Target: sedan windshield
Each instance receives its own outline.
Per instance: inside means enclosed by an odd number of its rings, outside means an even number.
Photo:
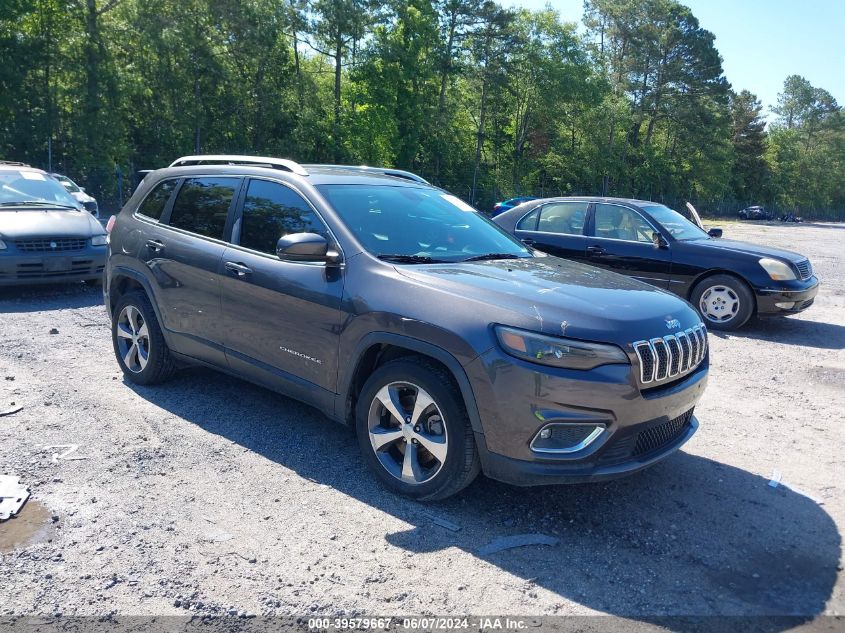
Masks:
[[[532,256],[528,249],[460,199],[436,189],[379,185],[322,185],[317,187],[367,251],[383,259],[408,264],[493,259],[505,259]]]
[[[24,170],[4,170],[0,171],[0,207],[27,206],[36,206],[43,207],[49,205],[74,208],[79,208],[79,204],[65,189],[58,181],[38,171]]]
[[[674,239],[682,241],[700,239],[708,239],[709,237],[707,233],[675,211],[663,205],[656,205],[643,205],[641,208],[652,216],[652,218],[666,230]]]

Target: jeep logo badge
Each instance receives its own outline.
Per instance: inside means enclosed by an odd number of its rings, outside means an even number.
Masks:
[[[666,321],[666,325],[667,329],[681,328],[680,327],[680,321],[677,319],[667,319]]]
[[[51,241],[50,243],[50,247],[51,249],[55,249],[57,248],[57,244],[55,241]]]

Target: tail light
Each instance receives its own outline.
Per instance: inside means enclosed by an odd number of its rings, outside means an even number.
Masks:
[[[116,214],[110,217],[106,225],[106,232],[111,233],[115,224],[117,216]]]

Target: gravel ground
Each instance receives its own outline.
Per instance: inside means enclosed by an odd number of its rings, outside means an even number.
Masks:
[[[811,256],[823,286],[815,305],[800,317],[756,322],[736,335],[711,335],[711,384],[697,411],[702,428],[683,451],[640,475],[605,484],[519,489],[481,478],[456,498],[425,506],[387,494],[362,466],[352,433],[295,401],[208,370],[190,370],[156,389],[125,383],[112,354],[107,319],[98,289],[84,286],[0,290],[0,411],[22,404],[22,411],[0,418],[1,473],[19,476],[33,491],[20,517],[0,524],[0,615],[218,614],[247,615],[374,614],[614,614],[644,621],[659,615],[845,614],[842,555],[845,380],[845,287],[842,253],[845,225],[724,224],[727,236],[790,248]],[[559,539],[559,544],[483,554],[482,547],[499,536],[539,532]],[[766,485],[776,469],[787,486]],[[71,453],[48,446],[78,444]]]

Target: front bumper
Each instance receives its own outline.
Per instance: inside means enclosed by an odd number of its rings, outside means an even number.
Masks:
[[[88,246],[80,250],[51,253],[46,252],[32,253],[20,253],[12,252],[0,255],[0,286],[28,285],[73,282],[84,280],[98,279],[102,277],[108,250],[106,246]]]
[[[559,370],[519,361],[494,348],[478,358],[466,367],[475,392],[483,433],[476,434],[483,472],[489,477],[515,485],[589,482],[616,478],[641,470],[667,457],[692,437],[699,425],[693,411],[707,384],[709,358],[705,358],[694,371],[667,385],[641,390],[635,377],[635,367],[628,365],[607,365],[588,371]],[[591,444],[574,453],[543,453],[532,449],[531,441],[548,423],[604,425],[605,429]]]
[[[813,277],[804,282],[798,281],[790,282],[785,287],[775,288],[754,288],[757,306],[757,315],[762,317],[771,316],[783,316],[800,313],[811,306],[818,292],[819,284],[817,277]],[[792,304],[790,308],[786,306]]]

